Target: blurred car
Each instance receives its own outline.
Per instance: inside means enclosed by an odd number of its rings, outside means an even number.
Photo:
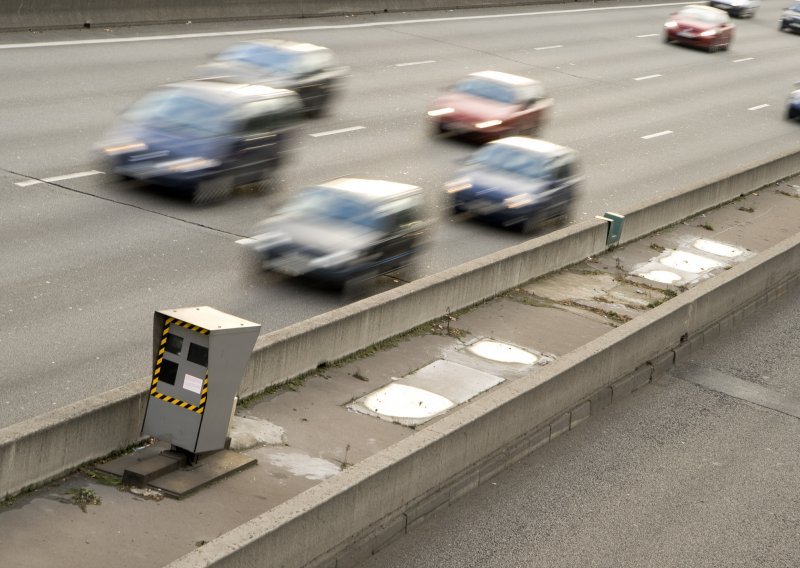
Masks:
[[[708,4],[709,6],[726,11],[729,15],[741,18],[753,18],[761,4],[761,0],[710,0]]]
[[[331,50],[313,44],[274,39],[260,39],[237,43],[226,49],[214,57],[212,61],[198,68],[196,72],[196,78],[204,79],[263,84],[273,87],[290,89],[298,93],[309,116],[320,116],[327,110],[332,95],[348,68],[336,64]]]
[[[563,222],[568,218],[571,206],[582,178],[578,171],[578,153],[569,148],[541,140],[525,137],[509,137],[488,143],[473,154],[465,165],[445,187],[455,213],[467,212],[490,222],[502,225],[519,227],[524,233],[535,232],[546,220],[557,219]]]
[[[800,89],[795,89],[797,90],[792,91],[789,97],[787,105],[786,116],[787,119],[792,120],[800,118]],[[796,86],[800,86],[800,82],[795,84]]]
[[[795,2],[783,11],[780,21],[779,19],[779,29],[782,31],[792,31],[796,32],[800,31],[800,2]]]
[[[264,269],[289,276],[303,276],[320,282],[342,286],[408,265],[423,243],[429,224],[425,216],[422,189],[416,186],[386,181],[354,178],[339,178],[303,190],[294,196],[274,215],[257,226],[251,246],[258,255]]]
[[[726,12],[713,7],[698,5],[688,5],[671,15],[670,19],[664,25],[665,30],[664,41],[668,43],[675,42],[685,45],[702,48],[710,52],[728,49],[732,40],[735,26]]]
[[[288,147],[290,133],[302,111],[302,106],[295,92],[265,86],[191,81],[165,85],[146,95],[123,114],[119,123],[99,146],[113,173],[124,178],[134,178],[165,187],[191,192],[196,202],[207,202],[227,196],[236,186],[258,182],[262,189],[270,184],[272,175],[283,159]]]
[[[475,72],[451,86],[435,100],[428,115],[439,132],[448,132],[458,135],[470,135],[485,139],[492,139],[514,134],[534,134],[538,132],[550,111],[554,100],[546,96],[543,86],[537,81],[528,78],[496,71]]]

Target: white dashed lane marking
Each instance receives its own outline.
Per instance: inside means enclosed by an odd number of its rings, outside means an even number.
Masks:
[[[763,104],[759,105],[748,108],[749,111],[757,110],[765,108],[771,106],[768,104]]]
[[[349,132],[365,129],[367,127],[361,126],[356,126],[352,127],[318,133],[310,134],[310,136],[315,137],[320,137],[332,135]]]
[[[735,60],[732,61],[735,63],[743,62],[748,61],[754,60],[754,58],[752,57],[746,57],[748,58],[744,58]]]
[[[562,45],[549,45],[551,46],[547,46],[535,47],[534,50],[546,50],[560,48],[565,47]]]
[[[653,33],[649,33],[651,34],[645,34],[635,36],[638,38],[646,38],[659,36],[661,34]]]
[[[435,63],[437,61],[433,60],[425,60],[423,61],[419,61],[403,63],[396,64],[395,66],[398,67],[412,66],[419,65]]]
[[[674,132],[670,130],[666,130],[660,132],[647,135],[641,137],[641,138],[646,140],[666,135],[671,134]]]
[[[635,81],[639,81],[662,77],[662,75],[660,74],[655,74],[651,75],[634,78]]]
[[[78,178],[102,174],[105,172],[93,170],[81,172],[39,179],[32,179],[20,182],[16,182],[15,185],[22,187],[26,187],[43,183],[54,182]]]

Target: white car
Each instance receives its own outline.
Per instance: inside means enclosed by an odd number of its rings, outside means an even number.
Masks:
[[[732,16],[742,18],[752,18],[755,14],[761,4],[761,0],[709,0],[709,6],[717,8],[726,11]]]

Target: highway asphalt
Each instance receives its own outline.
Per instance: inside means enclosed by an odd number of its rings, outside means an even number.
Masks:
[[[575,211],[575,221],[636,204],[662,192],[692,187],[737,167],[794,151],[800,141],[800,126],[783,120],[783,104],[792,84],[798,37],[777,32],[777,17],[784,3],[768,0],[754,20],[737,21],[737,34],[730,52],[712,54],[661,43],[661,25],[676,4],[588,3],[326,19],[59,31],[0,35],[0,76],[6,78],[0,97],[0,269],[0,427],[149,375],[152,310],[205,304],[261,323],[266,332],[339,306],[343,300],[331,293],[259,275],[239,241],[287,195],[299,187],[346,174],[420,184],[429,191],[432,214],[441,217],[434,245],[424,258],[422,273],[432,273],[520,241],[521,235],[445,218],[440,210],[442,184],[473,147],[431,137],[424,113],[439,88],[473,70],[496,69],[541,79],[556,100],[556,110],[542,137],[580,150],[587,181]],[[330,116],[305,123],[275,191],[262,197],[243,192],[214,206],[198,207],[154,189],[114,185],[91,151],[121,110],[156,85],[189,77],[193,67],[237,39],[271,35],[330,46],[352,70]],[[90,173],[41,183],[35,181]],[[397,284],[386,278],[378,288]]]

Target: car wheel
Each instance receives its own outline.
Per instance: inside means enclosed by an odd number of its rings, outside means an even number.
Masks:
[[[521,232],[526,235],[531,235],[535,233],[540,229],[542,222],[541,215],[532,215],[523,222],[521,226]]]
[[[369,295],[374,280],[378,275],[378,270],[370,270],[370,271],[351,278],[342,283],[341,291],[342,299],[348,302],[360,300]]]
[[[796,118],[796,115],[793,109],[789,108],[787,110],[785,115],[787,120],[792,120]]]
[[[719,50],[724,51],[728,51],[730,44],[730,42],[729,42],[719,46]]]
[[[230,176],[220,176],[204,180],[198,183],[193,192],[193,201],[198,204],[204,204],[213,202],[229,196],[232,192],[234,188],[233,178]]]
[[[259,193],[263,194],[275,189],[277,182],[275,169],[271,168],[262,173],[261,179],[253,184],[253,188]]]
[[[786,30],[787,27],[785,21],[781,20],[779,23],[779,28],[778,26],[779,31],[783,31]]]

